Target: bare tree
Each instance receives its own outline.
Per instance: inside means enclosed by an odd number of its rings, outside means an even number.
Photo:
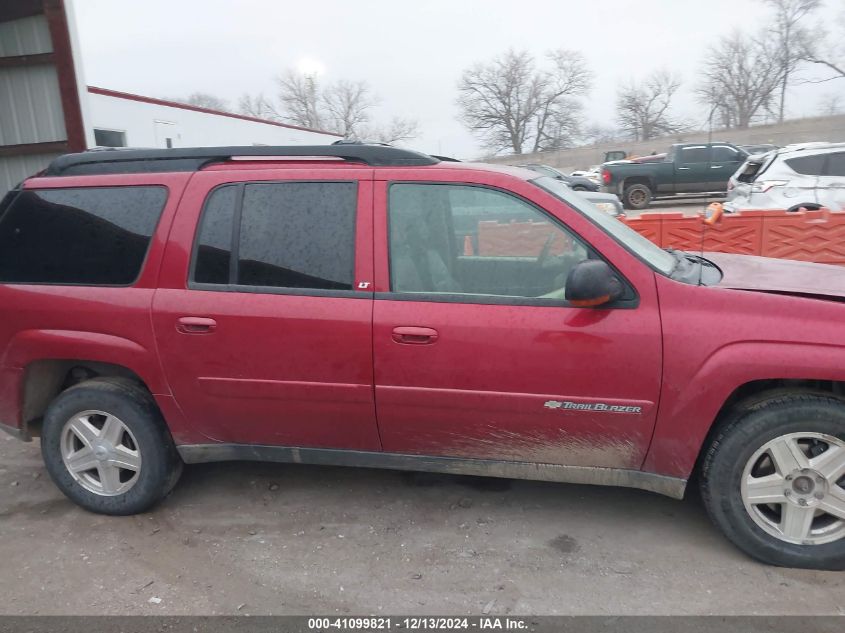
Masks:
[[[775,10],[775,19],[770,31],[773,38],[774,49],[777,53],[780,88],[777,116],[780,123],[784,121],[786,93],[794,73],[804,60],[806,53],[812,46],[813,34],[810,28],[804,25],[805,19],[817,10],[822,4],[821,0],[763,0]]]
[[[283,118],[272,102],[261,93],[253,96],[246,93],[240,97],[238,104],[238,112],[242,114],[264,119],[279,121]]]
[[[662,135],[679,131],[686,126],[672,117],[670,111],[671,102],[681,83],[680,77],[664,69],[654,72],[641,82],[630,82],[619,89],[617,96],[617,116],[620,126],[624,130],[635,140],[647,140]]]
[[[534,59],[528,52],[511,50],[487,63],[479,63],[464,71],[458,86],[459,95],[457,102],[461,110],[461,119],[470,130],[479,136],[486,147],[495,150],[508,150],[520,155],[528,145],[533,152],[557,146],[573,135],[579,121],[577,115],[581,105],[575,98],[586,93],[593,79],[580,53],[561,49],[548,54],[551,69],[538,69]]]
[[[372,109],[380,102],[367,82],[342,80],[322,86],[317,76],[298,73],[292,70],[285,70],[276,80],[279,88],[278,101],[269,100],[262,94],[253,95],[243,94],[239,101],[239,111],[248,115],[278,121],[284,121],[305,127],[332,131],[348,139],[361,140],[376,140],[380,142],[396,142],[409,139],[419,135],[418,124],[415,120],[395,118],[383,127],[370,125]]]
[[[401,143],[419,136],[419,125],[417,120],[398,117],[394,117],[389,123],[381,127],[369,128],[365,128],[361,131],[360,138],[364,140],[390,144]]]
[[[699,99],[719,115],[726,127],[747,128],[762,113],[771,108],[776,90],[781,83],[780,58],[766,34],[756,39],[736,30],[733,34],[721,38],[718,44],[709,49],[702,73],[703,82],[697,90]]]
[[[210,109],[224,111],[229,111],[230,109],[227,101],[212,94],[201,92],[193,92],[187,97],[168,98],[168,100],[189,105]]]
[[[277,80],[279,91],[279,99],[281,103],[287,120],[294,124],[315,129],[323,129],[323,119],[320,112],[320,93],[316,76],[298,73],[292,70],[286,70]]]
[[[818,65],[827,71],[832,71],[833,74],[823,79],[818,80],[814,83],[845,78],[845,11],[841,11],[836,21],[837,26],[833,34],[825,33],[821,27],[816,29],[817,37],[808,42],[802,56],[805,61]]]
[[[325,88],[320,96],[318,107],[322,112],[322,118],[326,123],[328,127],[348,138],[358,138],[363,125],[371,120],[370,109],[378,103],[367,83],[362,81],[354,82],[341,80]]]
[[[595,145],[618,140],[624,136],[625,133],[613,127],[605,126],[597,123],[593,123],[585,127],[581,135],[581,141],[587,144]]]

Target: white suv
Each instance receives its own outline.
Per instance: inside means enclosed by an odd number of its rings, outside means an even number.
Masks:
[[[724,206],[727,212],[776,209],[796,211],[801,208],[814,209],[824,207],[834,210],[845,210],[845,143],[807,143],[798,145],[793,145],[761,155],[749,156],[729,181],[727,199]]]

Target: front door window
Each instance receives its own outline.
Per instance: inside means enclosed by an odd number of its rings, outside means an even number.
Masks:
[[[391,185],[389,203],[391,290],[399,293],[446,294],[459,296],[563,299],[567,275],[578,262],[588,258],[590,252],[584,243],[537,208],[511,195],[489,188],[465,185],[407,183]]]

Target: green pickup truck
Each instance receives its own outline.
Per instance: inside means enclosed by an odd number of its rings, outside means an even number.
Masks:
[[[621,161],[602,164],[601,174],[602,191],[618,194],[627,209],[645,209],[653,199],[726,192],[728,180],[745,160],[747,152],[729,143],[674,144],[662,161],[645,162]]]

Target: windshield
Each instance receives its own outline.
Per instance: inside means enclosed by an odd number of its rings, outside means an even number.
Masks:
[[[672,254],[662,249],[620,221],[601,211],[592,203],[570,189],[566,184],[549,177],[541,177],[531,181],[580,212],[625,247],[658,271],[669,276],[675,268],[677,261]]]

